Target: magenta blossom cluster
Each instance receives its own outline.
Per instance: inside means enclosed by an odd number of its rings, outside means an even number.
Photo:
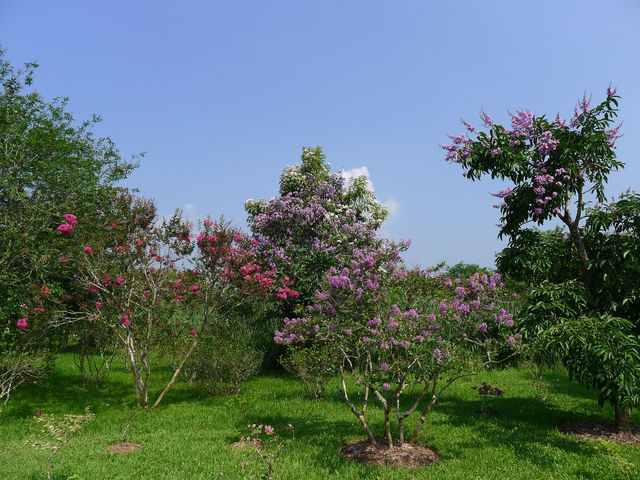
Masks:
[[[77,217],[72,214],[64,214],[63,217],[66,223],[62,224],[57,227],[57,231],[61,233],[66,236],[70,236],[72,234],[75,224],[77,224]]]
[[[292,288],[294,281],[287,276],[278,281],[276,277],[276,268],[264,269],[259,265],[258,250],[258,240],[245,237],[237,227],[225,225],[207,219],[204,230],[197,235],[196,240],[202,265],[206,270],[208,275],[225,283],[233,285],[247,294],[268,294],[277,289],[275,296],[283,300],[298,298],[298,292]]]

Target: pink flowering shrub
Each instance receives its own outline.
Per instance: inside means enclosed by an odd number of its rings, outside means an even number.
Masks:
[[[158,226],[154,205],[149,201],[135,198],[125,191],[121,191],[115,198],[117,216],[104,219],[104,238],[94,238],[94,247],[80,245],[71,238],[66,245],[72,250],[63,252],[70,261],[65,266],[74,282],[76,293],[65,298],[60,321],[81,324],[79,329],[90,333],[90,338],[108,331],[121,347],[132,374],[138,405],[145,408],[150,405],[148,388],[151,375],[150,353],[162,343],[169,341],[172,330],[167,320],[180,302],[176,299],[182,291],[177,285],[189,289],[188,276],[177,271],[176,263],[186,257],[194,248],[184,237],[191,227],[177,215]],[[196,324],[182,330],[180,334],[192,339],[188,350],[179,352],[183,360],[189,356],[197,344]],[[178,362],[175,375],[151,406],[156,407],[177,378],[183,362]],[[77,221],[74,233],[83,233],[84,225]]]
[[[50,312],[44,306],[52,292],[46,284],[41,286],[31,284],[29,300],[19,306],[14,319],[6,323],[4,331],[0,335],[0,414],[4,410],[10,399],[14,390],[24,383],[32,383],[52,372],[53,360],[51,353],[52,341],[47,330],[50,318]]]
[[[264,357],[263,342],[272,345],[269,337],[261,339],[264,328],[255,328],[251,323],[251,311],[265,302],[286,302],[288,297],[298,297],[290,278],[276,279],[274,269],[265,269],[258,262],[256,251],[256,242],[223,219],[216,221],[206,218],[199,233],[195,237],[196,251],[191,260],[192,268],[189,275],[192,285],[188,288],[180,282],[175,282],[176,302],[183,303],[190,316],[201,319],[200,329],[193,329],[189,333],[199,339],[199,346],[185,363],[183,371],[185,377],[200,384],[211,394],[221,394],[238,393],[243,382],[258,372]],[[176,337],[172,342],[185,348],[185,341]],[[242,334],[256,329],[257,333]]]
[[[477,274],[467,279],[450,279],[436,278],[420,272],[408,272],[403,268],[398,247],[389,245],[375,250],[357,251],[348,268],[330,270],[325,277],[324,289],[316,294],[315,302],[304,316],[285,319],[283,328],[275,333],[275,342],[288,345],[304,342],[317,342],[331,345],[337,354],[335,359],[342,381],[342,398],[363,427],[371,443],[375,445],[374,436],[365,416],[369,399],[375,398],[384,410],[384,433],[387,444],[392,447],[391,414],[394,409],[398,423],[400,444],[405,442],[404,421],[415,412],[420,412],[420,419],[408,442],[416,442],[426,416],[442,393],[458,378],[476,373],[476,367],[465,362],[471,347],[484,355],[481,364],[493,363],[492,353],[499,345],[514,351],[521,339],[513,331],[513,316],[498,306],[502,285],[499,275]],[[359,408],[349,385],[348,377],[352,378],[356,386],[364,390]],[[430,284],[431,296],[414,297],[411,292],[425,283]],[[416,400],[409,405],[402,398],[408,391],[419,392]]]
[[[275,428],[270,425],[253,423],[246,426],[248,433],[240,438],[241,444],[247,446],[252,446],[251,450],[257,458],[258,462],[253,462],[246,460],[241,463],[242,471],[249,470],[250,465],[255,463],[257,468],[254,468],[255,473],[265,480],[270,480],[274,478],[274,473],[277,461],[283,448],[295,439],[294,427],[288,423],[288,429],[291,439],[280,438]],[[255,478],[249,475],[249,471],[243,473],[244,478]]]

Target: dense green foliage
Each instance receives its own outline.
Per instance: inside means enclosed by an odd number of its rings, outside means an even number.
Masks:
[[[496,206],[502,214],[499,236],[509,236],[509,246],[500,255],[497,262],[499,270],[529,284],[533,289],[523,312],[523,327],[530,337],[541,333],[541,339],[567,338],[565,332],[594,332],[587,342],[576,339],[571,347],[556,348],[555,339],[551,343],[537,342],[543,351],[555,350],[577,380],[596,389],[601,403],[605,398],[614,404],[618,428],[625,428],[629,409],[640,404],[640,371],[636,369],[634,352],[640,351],[637,336],[640,330],[640,195],[628,191],[617,201],[606,202],[605,189],[609,174],[625,165],[616,158],[615,146],[620,126],[612,126],[617,116],[618,98],[615,89],[608,88],[606,99],[592,109],[586,94],[574,109],[575,113],[569,124],[558,116],[553,122],[524,110],[511,115],[511,128],[495,125],[489,116],[483,113],[483,121],[489,132],[477,132],[475,140],[464,135],[452,137],[453,145],[443,147],[447,152],[446,159],[461,165],[467,177],[474,181],[485,175],[513,182],[514,186],[493,194],[504,201]],[[523,228],[529,221],[541,225],[548,219],[558,219],[568,228],[565,236],[560,230],[545,232]],[[615,368],[603,360],[603,352],[618,352]],[[615,317],[625,317],[635,331],[622,327],[627,323],[611,320]],[[474,133],[476,128],[465,122],[468,131]],[[615,335],[610,332],[617,327],[621,328]],[[544,335],[548,327],[552,333]]]
[[[59,295],[64,285],[64,277],[60,272],[60,263],[53,249],[57,227],[63,214],[81,212],[84,222],[93,221],[111,207],[113,184],[129,175],[135,164],[123,160],[111,140],[107,138],[96,138],[91,130],[100,119],[95,117],[78,125],[66,108],[66,98],[48,101],[31,88],[36,63],[26,64],[24,71],[16,71],[0,50],[0,227],[0,297],[4,300],[0,304],[0,323],[4,326],[14,324],[21,312],[20,305],[28,303],[33,297],[33,289],[48,285]]]
[[[48,350],[54,346],[59,337],[66,338],[62,329],[54,332],[48,329],[51,313],[43,306],[49,298],[65,294],[69,285],[56,249],[56,240],[64,232],[56,231],[64,214],[80,211],[83,222],[91,224],[112,209],[114,184],[129,174],[135,164],[123,160],[110,138],[95,138],[91,130],[100,119],[96,117],[77,125],[66,108],[66,99],[47,100],[31,88],[36,64],[28,62],[23,70],[16,71],[0,49],[0,299],[0,403],[0,408],[19,384],[35,380],[46,372]]]
[[[564,317],[561,322],[543,331],[541,342],[547,348],[557,351],[563,359],[571,378],[575,378],[585,385],[593,387],[597,392],[600,405],[607,401],[616,409],[616,421],[621,422],[628,421],[628,418],[619,418],[618,410],[622,410],[623,415],[631,408],[640,403],[640,390],[637,383],[640,376],[640,348],[639,338],[631,333],[633,325],[627,320],[609,316],[597,318],[580,316]]]

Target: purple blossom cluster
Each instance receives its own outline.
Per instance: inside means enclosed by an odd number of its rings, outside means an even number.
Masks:
[[[509,136],[516,137],[520,137],[531,138],[534,132],[534,115],[530,111],[518,110],[516,114],[512,114],[510,113],[512,130]]]
[[[560,141],[552,139],[552,132],[548,130],[542,133],[538,141],[538,150],[541,155],[546,155],[556,149]]]
[[[394,389],[399,380],[415,374],[419,380],[427,373],[446,370],[455,353],[468,338],[479,344],[496,337],[497,332],[505,331],[504,345],[516,346],[517,334],[508,334],[514,325],[513,315],[496,306],[495,298],[502,285],[501,276],[477,273],[466,279],[440,279],[436,282],[444,288],[446,298],[433,301],[433,311],[421,313],[415,308],[402,308],[397,304],[387,302],[389,288],[400,285],[403,280],[393,277],[393,271],[386,269],[392,263],[398,271],[403,270],[400,263],[388,260],[388,252],[380,251],[361,253],[341,271],[334,269],[326,275],[324,292],[317,292],[314,305],[310,306],[308,318],[285,319],[283,328],[275,332],[275,342],[287,345],[296,342],[312,341],[329,342],[338,346],[350,359],[367,358],[375,359],[374,369],[365,374],[364,381],[379,391]],[[366,288],[367,282],[371,282],[371,288]]]
[[[279,273],[295,279],[303,303],[311,302],[318,285],[316,280],[331,268],[334,287],[349,288],[348,284],[340,274],[344,268],[353,268],[348,264],[355,251],[379,246],[382,242],[377,237],[375,231],[380,225],[382,219],[371,212],[375,200],[354,197],[340,174],[330,174],[328,165],[319,161],[324,159],[319,150],[305,148],[302,165],[287,167],[281,177],[280,186],[280,196],[267,201],[248,201],[245,206],[249,214],[248,223],[256,240],[260,260],[271,268],[276,268]],[[304,278],[294,278],[301,265],[305,265],[308,273]],[[362,288],[370,288],[376,282],[374,278]]]
[[[553,170],[553,174],[549,173],[549,167],[540,161],[536,167],[536,174],[533,180],[536,186],[532,189],[536,195],[535,204],[533,213],[535,218],[543,215],[547,204],[552,203],[552,205],[559,205],[559,202],[555,201],[558,196],[562,193],[562,190],[571,179],[571,177],[565,168],[560,168]],[[553,210],[557,215],[561,215],[563,211],[557,206]]]

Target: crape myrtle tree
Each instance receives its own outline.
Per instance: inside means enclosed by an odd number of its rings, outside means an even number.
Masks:
[[[103,237],[81,235],[85,227],[78,217],[68,214],[63,216],[64,222],[57,227],[62,255],[60,259],[77,293],[61,297],[62,305],[57,307],[56,326],[73,323],[76,331],[86,330],[89,338],[109,331],[122,351],[131,374],[139,408],[156,408],[172,387],[200,344],[200,338],[211,342],[209,331],[215,313],[235,302],[240,302],[251,296],[274,294],[277,288],[292,292],[286,283],[279,284],[255,264],[255,254],[248,248],[254,245],[234,227],[205,219],[203,229],[194,240],[191,224],[183,220],[180,210],[160,222],[153,202],[136,197],[122,188],[114,198],[115,215],[104,219]],[[149,384],[152,374],[151,354],[162,353],[174,367],[174,374],[154,400],[150,399]],[[185,268],[193,261],[198,268]],[[87,237],[95,241],[90,244],[86,242]]]
[[[56,323],[78,323],[80,328],[93,329],[95,324],[110,330],[123,350],[132,377],[138,405],[145,408],[149,407],[149,382],[152,374],[150,356],[159,343],[168,341],[173,330],[167,320],[183,299],[180,285],[187,283],[190,295],[197,295],[197,286],[191,284],[187,272],[178,272],[177,264],[193,251],[189,236],[191,226],[182,220],[179,212],[159,225],[153,202],[132,196],[129,192],[121,190],[113,201],[117,208],[115,217],[105,217],[104,221],[110,234],[97,244],[79,244],[74,237],[78,233],[83,240],[82,230],[92,225],[86,225],[74,215],[65,215],[64,222],[58,226],[60,248],[67,273],[78,293],[64,296],[56,317]],[[151,406],[156,407],[179,375],[181,362],[170,381]],[[196,338],[197,330],[193,327],[179,333]],[[181,353],[186,358],[192,350]]]
[[[185,364],[185,377],[201,384],[211,393],[237,393],[241,382],[258,371],[264,354],[260,344],[260,330],[255,331],[247,318],[238,314],[267,302],[284,302],[289,297],[297,298],[297,292],[292,287],[292,281],[287,277],[275,279],[276,270],[263,268],[258,262],[257,248],[258,242],[221,217],[217,222],[208,217],[202,221],[201,229],[195,238],[196,252],[189,261],[192,265],[191,274],[196,286],[189,287],[197,294],[193,298],[187,311],[199,318],[198,348]],[[188,345],[183,336],[173,337],[173,343]],[[187,291],[186,285],[179,284],[180,291]],[[182,325],[175,323],[176,328]]]
[[[268,268],[275,269],[277,278],[288,277],[294,284],[298,296],[293,298],[285,292],[281,293],[279,305],[273,305],[273,315],[280,322],[282,318],[295,316],[296,307],[312,304],[316,292],[322,285],[326,272],[331,268],[342,268],[348,265],[354,251],[380,244],[375,232],[386,218],[387,210],[376,201],[374,194],[368,189],[366,177],[358,177],[347,183],[345,177],[339,173],[331,173],[330,168],[320,147],[312,148],[305,147],[302,151],[301,164],[284,168],[280,178],[280,195],[268,201],[246,201],[245,208],[248,213],[248,223],[256,241],[260,259]],[[282,360],[284,366],[297,377],[312,397],[322,396],[325,386],[333,372],[321,359],[331,356],[333,352],[299,343],[295,348],[289,349],[289,355]]]
[[[46,370],[40,367],[48,362],[42,355],[56,338],[49,332],[45,333],[46,322],[42,319],[50,312],[40,312],[41,306],[50,295],[58,296],[63,293],[67,285],[55,247],[56,228],[63,214],[82,211],[87,221],[98,217],[110,208],[112,200],[111,193],[114,183],[126,177],[135,165],[123,160],[110,138],[95,138],[91,131],[99,117],[77,124],[66,109],[66,99],[47,100],[32,88],[36,63],[27,63],[22,70],[15,69],[6,58],[4,50],[0,50],[0,299],[0,329],[2,336],[0,343],[0,376],[3,380],[3,391],[9,392],[21,383],[35,379]]]
[[[639,287],[638,264],[640,253],[638,230],[640,219],[640,195],[628,191],[617,201],[606,202],[605,187],[609,174],[624,165],[615,156],[615,142],[621,135],[614,123],[617,116],[618,98],[615,89],[608,88],[606,98],[593,109],[586,95],[578,103],[568,123],[558,115],[553,121],[524,110],[511,114],[511,128],[495,124],[486,113],[480,113],[487,132],[479,131],[466,121],[467,134],[452,136],[453,144],[444,146],[447,160],[460,165],[468,179],[476,180],[485,175],[513,182],[513,186],[494,194],[503,201],[496,206],[502,214],[499,236],[509,237],[509,246],[499,262],[513,271],[535,271],[534,279],[542,281],[533,292],[523,315],[540,319],[550,311],[538,309],[550,300],[562,303],[554,312],[553,326],[543,330],[540,340],[560,354],[571,376],[598,390],[600,402],[609,401],[614,407],[618,429],[627,427],[629,409],[639,403],[640,368],[636,359],[640,353],[638,338]],[[556,234],[541,234],[525,227],[529,224],[540,225],[552,219],[562,222],[569,232],[562,239]],[[554,268],[552,273],[541,273],[548,266],[565,268],[565,278]],[[592,336],[588,330],[594,327],[600,328],[599,335]],[[542,254],[545,243],[550,247]],[[533,253],[529,258],[523,251]]]
[[[378,403],[384,412],[384,442],[390,449],[394,444],[391,425],[393,417],[397,423],[398,444],[415,443],[428,414],[437,400],[449,386],[462,377],[475,374],[478,367],[495,361],[493,353],[500,345],[512,351],[519,347],[520,337],[513,333],[513,316],[499,307],[496,298],[500,292],[501,283],[499,275],[476,274],[468,279],[430,278],[432,295],[428,298],[412,294],[426,280],[421,273],[408,273],[402,264],[400,253],[406,246],[386,243],[375,247],[354,250],[350,264],[340,269],[331,267],[305,316],[285,319],[283,328],[275,332],[275,342],[287,345],[308,342],[328,345],[334,355],[325,361],[334,362],[342,383],[342,398],[362,426],[370,443],[376,447],[376,439],[367,417],[367,408],[371,401]],[[405,420],[416,412],[418,419],[409,435],[405,435]],[[483,353],[480,365],[471,359],[469,345]]]
[[[377,243],[375,232],[387,216],[387,210],[376,201],[374,194],[368,189],[365,177],[354,178],[348,185],[341,173],[330,173],[330,168],[320,147],[314,149],[305,147],[302,154],[301,164],[286,167],[280,177],[280,195],[268,201],[249,200],[245,203],[250,229],[257,242],[259,255],[269,268],[275,268],[280,279],[286,276],[295,282],[295,288],[299,295],[290,304],[286,314],[292,313],[294,304],[309,304],[330,268],[347,264],[354,250]]]

